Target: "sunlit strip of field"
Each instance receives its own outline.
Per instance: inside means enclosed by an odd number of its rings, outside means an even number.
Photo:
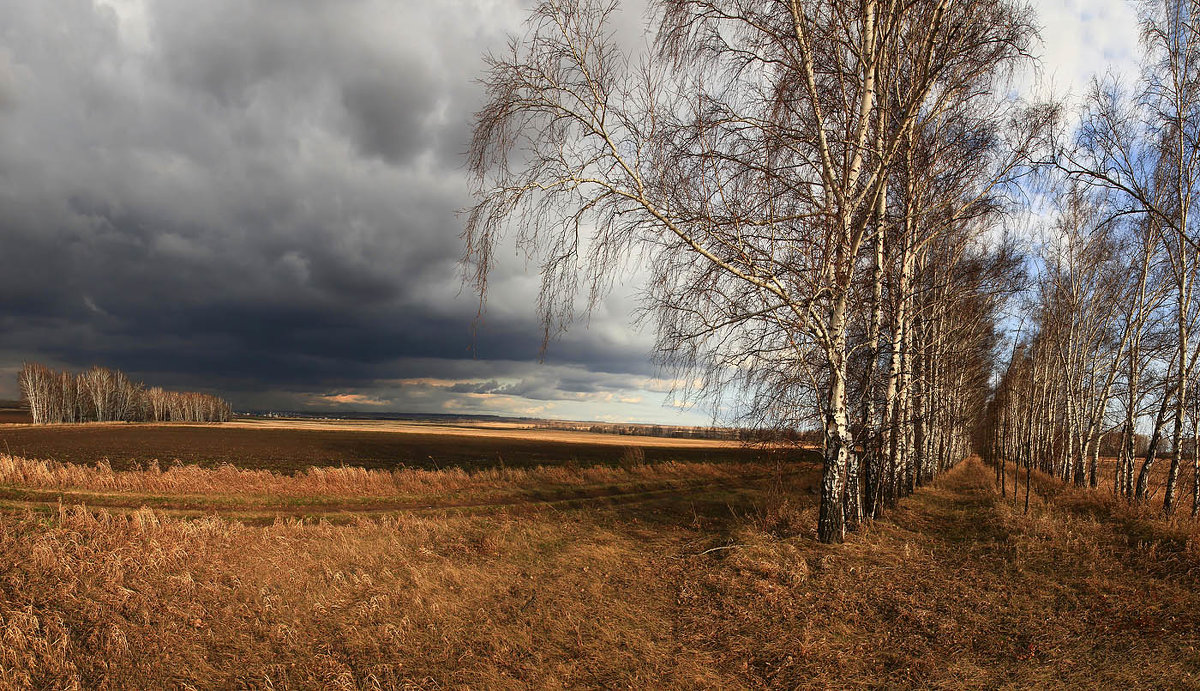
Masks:
[[[550,429],[515,423],[474,423],[458,425],[392,420],[320,420],[263,418],[259,419],[240,419],[221,425],[229,428],[389,432],[400,434],[428,434],[495,439],[515,439],[537,441],[579,443],[621,447],[628,446],[667,448],[718,449],[743,447],[743,443],[735,440],[594,433],[585,431]]]

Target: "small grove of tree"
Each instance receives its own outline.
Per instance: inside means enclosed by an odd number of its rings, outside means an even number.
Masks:
[[[29,407],[34,424],[72,423],[93,421],[166,422],[224,422],[232,418],[232,409],[227,401],[205,393],[168,391],[158,387],[146,388],[140,383],[133,382],[122,372],[101,367],[93,367],[76,375],[66,371],[59,372],[40,364],[25,362],[19,373],[19,383],[23,397]]]
[[[525,37],[513,40],[505,56],[489,58],[488,101],[478,114],[469,159],[478,193],[464,232],[466,278],[484,299],[498,244],[509,231],[539,264],[543,281],[539,310],[547,342],[570,324],[580,290],[592,307],[636,260],[645,272],[647,311],[657,325],[661,362],[702,383],[690,392],[721,407],[721,400],[747,401],[735,414],[746,427],[821,428],[824,457],[818,523],[819,540],[838,543],[850,528],[964,456],[983,406],[996,340],[996,313],[1017,264],[994,232],[1004,208],[999,193],[1021,170],[1018,164],[1050,120],[1045,109],[1026,110],[1007,97],[1006,76],[1027,57],[1035,33],[1029,8],[1016,0],[655,0],[653,45],[640,56],[623,48],[609,26],[618,3],[605,0],[543,0],[532,10]]]

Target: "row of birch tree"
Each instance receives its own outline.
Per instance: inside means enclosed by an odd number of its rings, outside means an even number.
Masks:
[[[1104,479],[1103,439],[1118,438],[1110,477],[1113,492],[1135,503],[1160,499],[1167,515],[1183,500],[1184,466],[1190,461],[1192,516],[1200,510],[1196,442],[1200,434],[1200,340],[1196,322],[1200,310],[1195,293],[1200,257],[1200,215],[1194,214],[1200,181],[1200,1],[1158,0],[1140,5],[1142,59],[1140,74],[1131,84],[1111,76],[1093,81],[1077,130],[1054,148],[1045,162],[1054,204],[1036,253],[1036,287],[1028,297],[1027,318],[990,405],[982,447],[996,459],[999,474],[1010,461],[1082,485],[1098,486]]]
[[[120,371],[96,366],[76,374],[68,371],[57,371],[37,363],[25,362],[19,372],[18,378],[23,400],[28,404],[34,424],[45,424],[118,421],[139,422],[223,422],[231,419],[233,411],[228,402],[216,396],[204,393],[171,391],[156,387],[147,388],[139,382],[134,382]]]
[[[464,231],[466,280],[485,300],[498,249],[513,241],[541,271],[540,313],[547,343],[604,297],[617,279],[641,284],[645,319],[657,329],[657,353],[690,394],[752,425],[822,429],[823,470],[817,530],[821,541],[840,542],[846,531],[968,454],[985,410],[997,343],[997,316],[1020,265],[1000,229],[1012,206],[1008,198],[1032,151],[1044,145],[1054,108],[1027,106],[1011,97],[1013,72],[1027,66],[1036,31],[1031,8],[1014,0],[655,0],[649,10],[648,46],[633,45],[611,27],[619,5],[607,0],[543,0],[505,53],[488,57],[487,101],[477,115],[469,162],[478,195]]]

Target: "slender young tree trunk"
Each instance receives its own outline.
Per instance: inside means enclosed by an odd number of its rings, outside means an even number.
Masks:
[[[1191,516],[1193,519],[1197,518],[1200,507],[1200,410],[1193,411],[1192,426],[1192,468],[1193,472],[1192,485],[1192,497]]]
[[[913,353],[911,381],[912,391],[912,406],[913,452],[911,461],[906,465],[906,494],[911,494],[916,489],[919,471],[926,459],[926,422],[923,380],[925,359],[920,347],[914,347],[909,351]],[[919,313],[915,316],[913,333],[914,341],[918,338],[924,343],[923,321]]]
[[[1140,385],[1138,362],[1140,358],[1140,343],[1138,347],[1131,348],[1127,396],[1125,454],[1125,460],[1123,472],[1123,484],[1120,493],[1128,500],[1132,500],[1134,496],[1133,470],[1136,454],[1137,436],[1135,422],[1136,408],[1139,398],[1136,393]]]
[[[872,306],[871,321],[868,339],[868,362],[864,370],[863,384],[864,456],[864,492],[866,504],[863,510],[866,516],[875,517],[878,509],[880,480],[882,475],[882,427],[876,415],[874,375],[879,358],[882,317],[884,245],[885,237],[884,219],[886,210],[887,184],[884,182],[876,214],[876,230],[874,246],[872,285]]]
[[[1149,477],[1156,457],[1161,436],[1161,429],[1170,406],[1173,388],[1169,383],[1164,385],[1164,396],[1158,411],[1149,441],[1145,457],[1137,478],[1135,493],[1135,500],[1142,503],[1147,497]]]
[[[1122,435],[1119,441],[1119,450],[1117,462],[1114,467],[1114,476],[1112,493],[1114,497],[1120,496],[1124,485],[1125,466],[1127,461],[1127,457],[1126,453],[1127,443],[1126,438],[1129,432],[1128,427],[1122,426]]]
[[[847,392],[846,323],[847,291],[841,289],[834,299],[830,313],[829,327],[831,342],[829,347],[830,383],[826,428],[826,452],[823,473],[818,521],[818,539],[825,543],[839,543],[843,541],[846,528],[843,495],[846,489],[846,472],[853,451],[847,411]]]
[[[1034,387],[1036,367],[1031,365],[1030,370],[1030,399],[1027,409],[1027,431],[1028,437],[1026,445],[1026,461],[1025,465],[1027,472],[1027,482],[1025,512],[1028,513],[1029,479],[1033,461],[1033,451],[1034,441],[1033,437],[1034,421],[1034,403],[1032,395]],[[1018,492],[1014,490],[1014,501]]]
[[[1120,464],[1121,486],[1119,492],[1128,501],[1132,501],[1134,497],[1133,467],[1135,462],[1137,433],[1136,428],[1137,407],[1140,398],[1138,394],[1140,385],[1141,333],[1142,323],[1139,321],[1131,327],[1131,341],[1127,357],[1128,370],[1126,388],[1125,430],[1123,440],[1122,460]],[[1145,300],[1146,280],[1149,260],[1147,248],[1143,264],[1138,296],[1140,310]]]
[[[900,494],[904,465],[906,461],[908,432],[907,418],[908,390],[905,371],[908,363],[907,345],[909,341],[908,294],[912,268],[907,236],[901,243],[901,266],[897,284],[896,305],[892,337],[891,356],[886,404],[890,438],[889,461],[890,466],[888,495],[889,503],[894,501]]]
[[[1134,469],[1137,442],[1136,422],[1138,405],[1140,401],[1141,347],[1146,320],[1149,312],[1147,294],[1151,263],[1156,245],[1152,227],[1148,226],[1141,238],[1142,242],[1140,261],[1140,268],[1135,301],[1127,315],[1127,328],[1130,340],[1127,363],[1128,370],[1126,394],[1124,462],[1122,466],[1122,481],[1121,493],[1129,502],[1134,500]]]
[[[1178,215],[1175,230],[1175,256],[1173,260],[1178,291],[1177,313],[1178,369],[1176,376],[1176,403],[1172,440],[1173,446],[1163,506],[1164,513],[1169,516],[1174,510],[1175,491],[1181,457],[1182,430],[1187,391],[1187,379],[1190,373],[1188,361],[1189,343],[1188,344],[1193,258],[1187,235],[1191,231],[1189,217],[1193,180],[1189,174],[1187,152],[1196,150],[1187,140],[1185,124],[1194,107],[1189,96],[1194,90],[1195,74],[1189,74],[1188,63],[1193,56],[1194,46],[1189,44],[1188,37],[1179,33],[1191,29],[1174,26],[1168,34],[1172,43],[1168,64],[1173,82],[1173,132],[1176,170],[1174,181]],[[1192,9],[1189,3],[1175,9],[1186,14]],[[1193,18],[1189,16],[1184,20],[1188,26]]]
[[[1093,439],[1091,446],[1091,453],[1088,464],[1089,486],[1092,489],[1098,489],[1098,467],[1100,451],[1100,446],[1101,438],[1097,437]]]
[[[1176,488],[1181,461],[1183,424],[1185,411],[1187,378],[1190,370],[1188,359],[1189,345],[1188,341],[1189,331],[1187,322],[1190,310],[1190,283],[1187,278],[1186,270],[1190,263],[1186,254],[1187,250],[1181,246],[1181,261],[1184,265],[1184,276],[1181,284],[1178,313],[1179,322],[1177,332],[1179,340],[1178,367],[1176,382],[1175,417],[1173,426],[1171,463],[1168,474],[1163,509],[1166,515],[1171,515],[1174,509]]]
[[[1164,513],[1169,516],[1173,513],[1175,506],[1175,495],[1182,458],[1182,433],[1183,423],[1181,406],[1177,404],[1176,409],[1176,418],[1173,424],[1172,441],[1173,446],[1171,454],[1171,458],[1166,485],[1163,508]],[[1177,398],[1182,399],[1182,395]]]
[[[1074,406],[1072,400],[1073,397],[1068,392],[1067,403],[1067,420],[1066,435],[1067,445],[1063,465],[1063,480],[1069,482],[1075,479],[1076,459],[1077,454],[1075,449],[1076,433],[1073,428],[1074,422]],[[1082,475],[1081,471],[1078,475]],[[1079,484],[1077,480],[1075,484]]]
[[[1007,496],[1007,489],[1006,485],[1007,473],[1007,452],[1002,448],[999,457],[998,465],[1000,473],[1000,483],[1002,491],[1002,498]],[[1005,414],[1002,425],[1002,439],[1007,439],[1008,433],[1008,416]]]
[[[1024,501],[1024,514],[1028,514],[1030,502],[1031,475],[1032,471],[1032,467],[1028,466],[1026,468],[1026,489]]]

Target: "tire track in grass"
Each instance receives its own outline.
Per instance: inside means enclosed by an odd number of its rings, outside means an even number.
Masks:
[[[495,512],[552,509],[581,509],[607,505],[637,505],[714,492],[734,492],[762,487],[771,481],[800,479],[800,490],[813,486],[817,479],[815,468],[806,467],[776,472],[747,474],[739,477],[646,483],[612,484],[566,489],[549,487],[515,492],[477,499],[456,499],[440,495],[420,497],[410,495],[399,499],[307,496],[296,497],[211,495],[203,494],[175,495],[26,488],[14,485],[0,486],[0,511],[52,513],[69,506],[82,506],[117,513],[129,513],[146,508],[177,517],[198,517],[214,515],[251,524],[259,524],[281,518],[323,519],[332,522],[351,522],[361,517],[377,517],[395,514],[478,514]]]

